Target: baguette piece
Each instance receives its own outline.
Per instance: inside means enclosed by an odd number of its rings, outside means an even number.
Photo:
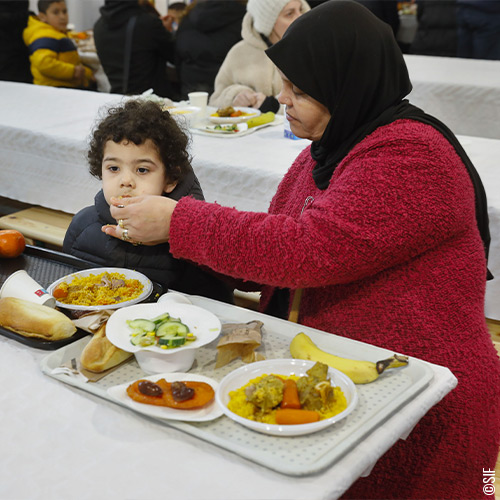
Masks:
[[[113,345],[108,339],[105,334],[106,328],[106,323],[104,323],[93,336],[89,343],[85,347],[82,352],[80,360],[81,366],[85,369],[92,372],[99,373],[107,370],[119,364],[133,356],[133,353],[127,352]]]
[[[27,337],[34,337],[53,341],[65,339],[70,337],[78,330],[73,323],[65,314],[52,308],[21,299],[10,297],[0,299],[0,326]]]

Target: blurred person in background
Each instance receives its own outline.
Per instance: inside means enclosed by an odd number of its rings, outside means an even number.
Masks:
[[[456,0],[416,0],[417,10],[417,19],[418,25],[414,40],[412,41],[409,52],[411,54],[450,57],[455,57],[457,49]]]
[[[27,25],[29,14],[29,1],[19,0],[12,1],[2,0],[0,3],[0,80],[30,83],[34,82],[30,70],[29,53],[22,36],[23,32]]]
[[[176,66],[181,88],[182,99],[187,99],[187,94],[193,91],[207,91],[210,95],[213,91],[215,77],[230,48],[241,39],[241,24],[245,11],[245,2],[238,0],[196,0],[187,7],[176,33]]]
[[[185,14],[187,7],[186,3],[180,2],[175,2],[168,5],[167,14],[163,19],[165,27],[171,32],[175,33],[177,30],[181,20]]]
[[[167,78],[167,62],[174,62],[175,47],[173,36],[165,27],[157,11],[148,2],[143,6],[139,0],[105,0],[104,6],[100,8],[101,16],[94,25],[94,38],[98,56],[111,85],[111,92],[116,93],[138,95],[150,89],[158,96],[170,98],[174,100],[178,98],[177,91],[174,83]]]
[[[500,60],[500,0],[457,0],[458,48],[457,46],[457,57],[496,60]]]
[[[288,27],[292,22],[305,12],[311,10],[306,0],[249,0],[247,4],[247,12],[243,20],[241,31],[242,39],[230,50],[215,79],[215,89],[210,98],[210,105],[220,108],[232,106],[255,107],[263,112],[272,111],[277,113],[281,106],[276,98],[282,87],[282,81],[277,69],[271,60],[265,55],[265,50],[280,40]]]
[[[30,66],[34,84],[57,87],[87,89],[96,90],[96,85],[93,71],[82,63],[76,47],[74,43],[67,34],[67,29],[69,18],[67,7],[64,0],[39,0],[37,5],[38,9],[38,16],[30,15],[27,26],[23,32],[24,42],[28,48],[30,56]]]

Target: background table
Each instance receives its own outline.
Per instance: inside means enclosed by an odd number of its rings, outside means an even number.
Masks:
[[[500,139],[500,61],[481,60],[446,57],[411,55],[404,56],[407,65],[413,89],[409,96],[410,102],[439,118],[456,134]]]
[[[120,102],[124,98],[119,95],[46,87],[0,81],[0,196],[73,214],[92,203],[101,182],[89,175],[86,159],[87,139],[96,119],[107,107]],[[268,127],[243,137],[224,139],[193,134],[191,148],[194,168],[200,180],[207,200],[249,211],[266,211],[280,181],[299,152],[310,143],[305,140],[284,139],[282,127]],[[500,320],[500,169],[498,163],[500,156],[500,140],[467,136],[458,137],[481,175],[487,193],[491,235],[490,268],[497,279],[487,283],[486,316]]]

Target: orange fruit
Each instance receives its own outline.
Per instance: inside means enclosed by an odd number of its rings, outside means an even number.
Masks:
[[[24,251],[26,244],[24,236],[19,231],[15,230],[0,230],[0,257],[13,258],[18,256]]]

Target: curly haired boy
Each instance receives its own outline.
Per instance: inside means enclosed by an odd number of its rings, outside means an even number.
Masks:
[[[111,108],[92,133],[88,153],[89,169],[91,174],[102,181],[102,188],[95,197],[94,205],[85,208],[75,215],[65,236],[63,251],[101,266],[123,267],[140,271],[165,289],[172,288],[182,292],[206,296],[220,300],[231,301],[232,295],[227,287],[215,277],[189,263],[173,258],[170,253],[168,244],[144,246],[110,237],[100,230],[103,225],[117,223],[110,213],[110,198],[150,195],[164,195],[176,200],[186,196],[203,199],[202,190],[190,164],[191,159],[188,151],[189,139],[169,113],[153,102],[145,100],[128,100],[125,104]],[[119,223],[126,225],[126,221]]]

